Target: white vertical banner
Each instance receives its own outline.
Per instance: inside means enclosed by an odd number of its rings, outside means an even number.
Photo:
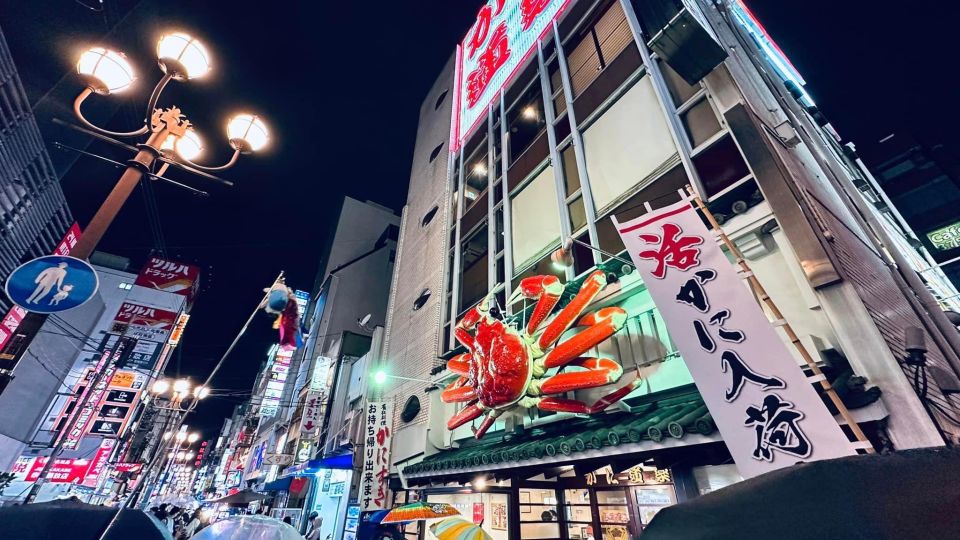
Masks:
[[[854,455],[855,450],[808,380],[731,263],[720,248],[715,237],[689,202],[681,202],[624,223],[613,221],[629,253],[663,318],[742,476],[748,478],[803,461],[811,461]]]
[[[366,511],[386,509],[389,503],[387,498],[393,423],[393,416],[394,404],[390,402],[369,402],[366,406],[365,413],[366,417],[365,422],[364,441],[359,498],[362,511]]]

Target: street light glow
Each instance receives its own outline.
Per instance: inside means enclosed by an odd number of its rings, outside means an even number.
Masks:
[[[175,393],[182,394],[187,394],[189,391],[189,381],[185,379],[177,379],[173,384],[173,389]]]
[[[260,150],[268,144],[269,140],[269,132],[264,122],[254,115],[246,114],[238,114],[229,121],[227,129],[229,141],[234,148],[243,152],[254,152]]]
[[[198,433],[190,433],[187,437],[187,442],[191,444],[196,442],[200,438],[200,434]]]
[[[381,369],[374,373],[373,377],[375,384],[380,385],[384,385],[388,377],[387,373]]]
[[[191,161],[199,156],[203,150],[203,144],[197,132],[193,129],[187,129],[183,136],[176,138],[175,146],[175,150],[178,155],[187,161]]]
[[[169,381],[165,379],[157,379],[152,386],[151,391],[156,394],[162,394],[168,391],[170,387]]]
[[[199,386],[194,389],[194,397],[197,399],[203,399],[207,397],[210,393],[210,389],[205,386]]]
[[[85,78],[90,89],[98,93],[103,94],[122,92],[130,87],[135,79],[134,70],[123,54],[100,47],[94,47],[84,52],[80,57],[77,63],[77,72]]]
[[[157,55],[161,66],[166,73],[179,80],[194,79],[204,76],[210,69],[210,63],[209,54],[203,44],[188,34],[178,32],[163,36],[157,45]]]

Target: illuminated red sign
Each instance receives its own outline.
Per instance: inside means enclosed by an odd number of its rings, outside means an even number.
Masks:
[[[503,87],[509,83],[516,72],[534,52],[538,42],[550,29],[553,22],[568,4],[570,0],[488,0],[478,13],[476,21],[458,48],[456,81],[457,93],[456,107],[452,129],[452,150],[458,149],[463,140],[486,115],[486,111]]]

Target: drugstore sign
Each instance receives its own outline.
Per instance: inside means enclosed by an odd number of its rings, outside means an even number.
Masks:
[[[553,22],[568,4],[570,0],[488,0],[478,13],[476,21],[458,48],[456,79],[457,96],[453,121],[451,150],[457,150],[464,139],[487,114],[487,109],[499,93],[512,79],[518,70],[534,52],[538,42],[550,29]]]

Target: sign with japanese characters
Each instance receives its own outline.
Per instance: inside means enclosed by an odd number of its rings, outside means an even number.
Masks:
[[[111,454],[116,443],[115,439],[104,439],[97,451],[94,457],[90,462],[89,468],[83,480],[82,484],[86,487],[97,487],[100,476],[106,468]]]
[[[126,365],[131,368],[147,371],[153,370],[156,365],[162,351],[162,344],[154,341],[144,340],[133,340],[134,345],[127,356],[127,360]],[[101,341],[98,350],[103,351],[115,348],[118,340],[120,336],[116,334],[106,334]]]
[[[321,393],[316,391],[309,391],[306,396],[300,427],[300,434],[301,438],[310,438],[317,434],[321,423]]]
[[[814,390],[796,361],[697,213],[689,203],[681,202],[624,223],[614,222],[628,251],[662,316],[742,476],[747,478],[797,463],[851,455],[855,453],[851,444]]]
[[[191,305],[199,284],[200,268],[196,266],[158,257],[151,257],[138,275],[134,283],[136,285],[181,295],[187,297],[187,304]]]
[[[111,333],[122,334],[133,339],[151,341],[161,343],[166,342],[177,321],[178,313],[130,302],[123,302],[115,318],[111,329]]]
[[[487,109],[502,89],[512,78],[515,73],[535,51],[539,39],[550,30],[553,21],[563,10],[570,0],[488,0],[478,12],[477,19],[458,48],[456,82],[457,96],[451,148],[456,150],[462,141],[487,114]]]
[[[387,508],[389,503],[387,495],[393,423],[394,404],[390,402],[371,402],[366,405],[366,416],[360,485],[359,500],[362,511],[380,510]]]
[[[273,417],[278,413],[283,391],[288,375],[293,353],[293,350],[285,350],[275,345],[270,350],[271,357],[267,374],[268,379],[259,411],[260,416],[265,417]]]

